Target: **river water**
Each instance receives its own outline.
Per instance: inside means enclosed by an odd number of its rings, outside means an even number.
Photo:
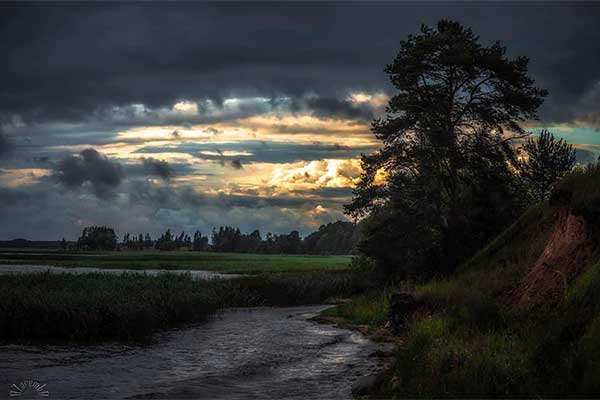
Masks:
[[[244,276],[239,274],[224,274],[210,271],[196,270],[172,269],[167,270],[161,269],[144,269],[140,270],[130,269],[105,268],[83,267],[64,267],[44,265],[22,264],[0,264],[0,274],[31,273],[43,272],[79,274],[94,273],[121,274],[125,273],[144,274],[153,276],[164,273],[179,274],[190,274],[193,278],[202,280],[211,279],[229,279]]]
[[[12,385],[29,379],[46,385],[50,398],[71,399],[247,399],[337,399],[350,398],[352,382],[379,369],[381,361],[369,355],[383,346],[372,342],[359,333],[309,321],[309,319],[327,306],[307,306],[303,307],[273,308],[266,307],[226,311],[222,316],[203,324],[157,334],[153,343],[148,345],[105,344],[90,346],[24,346],[10,345],[0,346],[0,397],[8,396]]]

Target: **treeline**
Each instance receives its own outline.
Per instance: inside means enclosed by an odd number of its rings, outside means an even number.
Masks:
[[[355,225],[349,222],[339,221],[320,226],[318,231],[312,233],[305,238],[301,238],[298,231],[293,231],[288,234],[275,235],[269,232],[263,240],[258,230],[248,233],[241,233],[239,229],[226,226],[212,231],[212,250],[223,252],[255,253],[270,254],[351,254],[357,241],[357,230]]]
[[[358,238],[358,231],[354,223],[340,221],[320,226],[318,230],[301,239],[299,232],[294,230],[288,234],[273,234],[269,231],[263,238],[259,230],[255,230],[249,233],[242,233],[238,227],[222,226],[212,231],[210,238],[197,230],[192,237],[185,232],[173,234],[170,229],[154,240],[149,233],[134,235],[126,233],[120,242],[113,228],[102,226],[85,227],[75,247],[80,250],[146,250],[153,249],[165,251],[181,250],[271,254],[352,254]]]

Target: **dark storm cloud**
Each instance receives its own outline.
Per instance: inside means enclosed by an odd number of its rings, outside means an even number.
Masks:
[[[169,180],[173,176],[175,172],[168,162],[150,157],[145,157],[141,159],[146,172],[151,175],[155,175],[165,180]]]
[[[598,159],[598,153],[599,152],[585,149],[575,149],[576,161],[578,163],[584,164],[596,162]]]
[[[102,198],[111,197],[113,189],[117,187],[121,182],[124,176],[122,166],[117,162],[109,159],[92,148],[83,150],[78,156],[70,155],[66,156],[57,163],[54,173],[54,177],[66,187],[72,189],[79,188],[86,183],[91,184],[93,191],[97,196]]]
[[[1,127],[0,130],[0,159],[7,158],[11,155],[12,155],[15,145],[12,139],[1,130]]]
[[[318,97],[305,100],[304,108],[308,111],[312,111],[312,114],[318,117],[324,118],[333,117],[353,119],[368,121],[374,118],[374,111],[369,105],[357,105],[345,99],[340,99],[331,97],[327,98]]]
[[[472,27],[485,44],[499,39],[507,47],[510,56],[524,55],[530,57],[530,75],[551,93],[540,111],[544,124],[571,122],[600,127],[600,3],[492,3],[488,2],[434,3],[303,3],[160,3],[156,4],[112,3],[0,3],[0,122],[0,160],[14,168],[45,168],[54,171],[53,178],[43,178],[18,188],[0,188],[0,235],[3,239],[18,236],[43,239],[76,238],[84,223],[106,224],[122,232],[134,229],[155,234],[167,227],[192,231],[198,227],[205,232],[221,224],[239,225],[244,231],[256,229],[286,232],[296,228],[305,233],[314,229],[307,216],[318,204],[330,210],[315,217],[320,223],[342,218],[341,205],[351,196],[349,188],[326,188],[294,192],[289,196],[264,197],[250,190],[227,194],[202,193],[198,188],[181,187],[175,179],[152,182],[146,176],[172,176],[136,160],[121,165],[91,149],[74,156],[69,146],[97,147],[113,143],[142,144],[145,139],[118,137],[117,132],[131,128],[152,125],[180,127],[224,122],[244,128],[243,118],[270,113],[308,114],[321,118],[345,118],[365,123],[378,112],[369,104],[349,101],[350,93],[394,93],[382,68],[393,60],[402,39],[418,30],[421,23],[432,25],[441,18],[452,18]],[[146,147],[140,153],[178,152],[231,166],[235,159],[245,166],[255,162],[281,163],[328,158],[346,159],[371,152],[372,148],[256,141],[219,144],[185,143],[173,147]],[[306,127],[283,120],[271,130],[284,134],[306,133]],[[196,103],[198,113],[175,112],[172,105],[183,100]],[[169,163],[169,168],[178,176],[196,173],[192,165]],[[181,140],[186,135],[168,130],[164,140]],[[595,154],[578,151],[578,161],[591,160]],[[313,133],[342,137],[334,128]],[[225,151],[246,152],[251,154],[224,156]],[[588,132],[580,143],[595,143]],[[214,128],[206,129],[216,137],[221,133]],[[59,185],[76,190],[56,190]]]
[[[166,181],[168,181],[177,176],[185,176],[190,174],[206,176],[207,177],[213,175],[209,173],[198,174],[194,169],[192,164],[184,162],[168,162],[163,160],[159,160],[152,157],[142,157],[140,162],[137,160],[122,164],[124,175],[128,178],[134,179],[140,177],[158,177]]]
[[[238,158],[231,160],[231,166],[235,169],[239,169],[237,170],[243,169],[243,166],[241,160]]]
[[[0,187],[0,205],[5,206],[11,206],[21,202],[27,201],[32,197],[29,192],[18,189],[6,188]]]
[[[382,68],[393,59],[400,40],[417,31],[421,23],[434,24],[439,18],[452,18],[469,25],[487,42],[498,39],[507,45],[511,55],[528,55],[531,59],[531,72],[540,84],[551,91],[542,115],[549,120],[563,121],[572,119],[578,111],[578,106],[599,79],[600,55],[598,51],[600,4],[591,2],[581,4],[571,3],[492,3],[356,3],[208,4],[204,3],[166,4],[1,4],[0,34],[5,38],[0,46],[4,58],[0,66],[3,94],[0,98],[0,109],[5,119],[19,113],[28,121],[53,119],[79,121],[87,119],[95,112],[140,102],[151,108],[169,107],[181,99],[199,100],[209,98],[219,102],[229,96],[265,96],[271,99],[282,94],[297,98],[314,91],[326,99],[344,99],[348,90],[390,90]],[[358,113],[342,104],[320,100],[315,106],[324,111]],[[251,105],[242,105],[242,112],[252,112]]]
[[[277,196],[263,197],[252,193],[230,194],[223,193],[209,194],[200,192],[189,186],[178,187],[169,185],[151,183],[147,181],[133,181],[129,193],[130,204],[141,204],[151,207],[177,210],[189,207],[208,207],[220,209],[228,209],[234,207],[241,207],[251,209],[271,207],[298,207],[315,201],[307,196],[290,197],[286,196]],[[327,199],[323,199],[322,204],[331,204]]]
[[[306,235],[320,224],[343,218],[341,212],[336,209],[337,199],[315,199],[312,193],[299,194],[294,197],[284,196],[262,197],[250,190],[238,194],[204,193],[189,186],[178,187],[168,182],[153,183],[145,179],[129,179],[122,182],[119,188],[121,195],[109,202],[77,190],[55,190],[51,181],[42,181],[19,188],[0,188],[0,238],[7,239],[18,237],[43,240],[55,240],[59,238],[76,239],[84,226],[92,224],[113,226],[119,235],[133,231],[150,232],[153,237],[169,228],[179,231],[194,232],[197,228],[207,233],[215,226],[226,224],[238,226],[245,231],[256,229],[278,233],[288,232],[295,229]],[[315,208],[317,204],[327,207],[332,211],[316,215],[314,221],[306,218],[307,213]]]

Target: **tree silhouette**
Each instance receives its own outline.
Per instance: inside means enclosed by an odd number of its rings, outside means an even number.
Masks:
[[[147,248],[152,248],[153,246],[153,241],[149,233],[146,233],[145,237],[144,238],[144,247]]]
[[[91,226],[83,229],[82,234],[78,239],[77,244],[77,249],[90,250],[114,250],[117,245],[117,237],[113,229],[105,226]]]
[[[558,140],[554,138],[553,134],[546,130],[542,130],[538,138],[529,138],[527,142],[521,147],[522,158],[518,165],[518,170],[520,175],[527,183],[531,188],[534,198],[538,201],[542,201],[548,197],[554,184],[568,172],[572,169],[576,161],[575,151],[571,145],[567,143],[562,139]]]
[[[479,230],[493,231],[506,222],[511,206],[492,213],[481,211],[496,204],[509,204],[512,197],[511,173],[507,164],[516,160],[510,141],[527,135],[520,125],[522,121],[535,118],[546,91],[535,87],[527,74],[528,59],[522,56],[510,61],[506,56],[506,49],[497,42],[488,47],[482,46],[472,30],[452,21],[441,20],[435,29],[423,25],[420,34],[400,42],[400,50],[394,61],[384,69],[398,92],[389,101],[386,118],[373,121],[372,130],[383,147],[373,154],[362,157],[363,176],[346,211],[356,218],[370,217],[372,236],[366,235],[361,247],[362,251],[384,264],[406,265],[410,263],[434,265],[440,270],[450,270],[492,233]]]

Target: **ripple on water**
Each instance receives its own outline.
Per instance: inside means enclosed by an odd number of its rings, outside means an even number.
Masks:
[[[322,306],[281,308],[258,308],[225,312],[222,317],[201,325],[159,334],[155,343],[145,346],[110,344],[91,346],[0,346],[0,389],[29,378],[46,384],[52,397],[69,399],[82,398],[92,399],[107,398],[204,398],[216,399],[249,398],[280,399],[284,398],[315,399],[350,398],[350,387],[355,377],[368,373],[377,366],[377,361],[367,356],[379,347],[358,333],[308,321],[307,318],[322,310]]]

